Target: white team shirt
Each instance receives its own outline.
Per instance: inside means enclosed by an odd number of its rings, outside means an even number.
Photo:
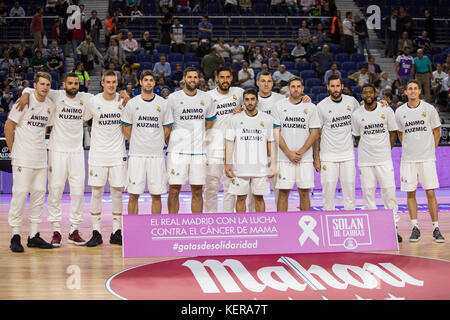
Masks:
[[[124,125],[132,125],[131,138],[129,149],[129,156],[139,156],[143,157],[152,155],[164,157],[163,149],[165,143],[163,126],[168,126],[173,124],[173,119],[171,111],[167,106],[167,101],[163,98],[157,95],[150,101],[144,100],[140,94],[129,101],[123,111],[121,120]]]
[[[271,115],[272,110],[276,103],[281,100],[287,98],[283,95],[275,92],[272,92],[270,96],[265,98],[262,97],[258,95],[258,102],[257,106],[258,110],[262,111],[270,115]]]
[[[317,105],[319,118],[321,122],[322,134],[321,132],[320,153],[320,157],[321,161],[329,161],[334,162],[345,161],[354,159],[354,149],[351,122],[351,114],[360,107],[358,102],[354,97],[343,94],[340,102],[333,102],[330,97],[325,98]]]
[[[434,161],[436,160],[435,151],[436,151],[433,133],[433,129],[441,126],[439,115],[434,107],[430,104],[422,100],[417,108],[410,108],[406,102],[396,110],[395,115],[398,126],[398,130],[403,133],[402,144],[402,156],[401,161],[406,162],[415,162]]]
[[[47,168],[47,156],[45,136],[46,128],[50,124],[54,109],[51,101],[47,96],[44,102],[40,102],[35,98],[34,94],[30,94],[29,105],[21,112],[17,110],[15,104],[10,112],[8,118],[17,124],[14,133],[14,141],[11,153],[12,166],[20,166],[30,168]]]
[[[303,103],[293,104],[286,98],[278,102],[273,109],[274,127],[280,127],[280,134],[284,139],[288,148],[291,150],[298,150],[304,145],[310,134],[310,129],[320,129],[320,122],[318,117],[317,108],[313,103]],[[301,160],[302,163],[309,162],[313,162],[313,151],[310,147],[303,156]],[[290,160],[282,150],[278,146],[278,161],[289,162]]]
[[[245,111],[232,116],[229,122],[229,126],[226,132],[226,140],[235,142],[234,146],[233,159],[232,163],[234,172],[238,177],[262,177],[268,175],[268,159],[267,142],[274,142],[273,129],[273,118],[263,112],[259,112],[253,117],[248,116]]]
[[[122,123],[121,119],[123,111],[122,101],[119,101],[119,94],[117,94],[114,100],[108,101],[103,98],[103,94],[99,93],[90,99],[86,105],[85,116],[85,120],[92,119],[91,142],[89,154],[89,164],[95,166],[115,166],[123,164],[126,160],[125,138],[122,129]]]
[[[65,90],[50,90],[48,97],[53,102],[54,112],[51,123],[49,125],[53,126],[50,136],[47,148],[53,151],[69,153],[79,152],[83,152],[83,116],[85,109],[85,105],[93,96],[91,93],[80,92],[73,98],[67,97]],[[30,96],[34,91],[34,89],[26,88],[23,93],[30,93]]]
[[[243,94],[244,90],[239,87],[230,87],[229,92],[226,94],[219,93],[217,88],[212,90],[208,91],[213,101],[217,112],[216,119],[212,128],[206,132],[207,154],[208,158],[219,158],[221,159],[225,157],[225,135],[229,120],[233,114],[235,108],[242,105]]]
[[[172,113],[174,120],[167,152],[171,152],[181,154],[198,155],[202,155],[206,154],[205,141],[205,121],[211,121],[216,119],[216,110],[211,97],[208,93],[198,90],[194,96],[187,95],[184,90],[180,90],[169,95],[167,100],[167,104]]]
[[[374,166],[388,161],[392,161],[391,154],[391,148],[389,131],[397,131],[398,127],[395,118],[394,111],[389,107],[383,108],[381,104],[379,102],[373,111],[368,111],[363,107],[361,107],[352,114],[352,129],[353,135],[360,138],[358,146],[358,162],[359,166]]]

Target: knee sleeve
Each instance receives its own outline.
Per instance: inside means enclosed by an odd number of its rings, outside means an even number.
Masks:
[[[91,203],[91,213],[101,213],[102,209],[102,199],[104,191],[104,187],[97,187],[93,186],[92,188]]]
[[[112,213],[122,213],[122,192],[121,188],[113,187],[111,187],[110,194],[111,192],[112,208]]]

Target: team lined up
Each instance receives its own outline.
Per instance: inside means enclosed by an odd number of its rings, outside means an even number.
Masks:
[[[355,210],[355,160],[353,134],[358,144],[359,165],[365,209],[375,209],[375,189],[379,181],[385,207],[393,210],[397,223],[398,218],[391,150],[398,134],[402,142],[401,189],[408,192],[408,207],[413,227],[410,241],[420,241],[415,193],[419,181],[426,191],[434,229],[433,240],[444,242],[438,226],[437,204],[434,189],[439,187],[435,162],[435,153],[440,133],[440,120],[434,107],[419,99],[420,91],[418,83],[411,81],[406,89],[410,100],[395,112],[375,100],[375,88],[368,84],[362,89],[363,106],[352,97],[342,94],[343,85],[339,76],[331,76],[328,81],[329,96],[315,106],[303,92],[302,78],[292,77],[288,83],[289,98],[272,92],[273,82],[271,73],[261,73],[257,81],[259,90],[231,87],[232,73],[225,67],[216,71],[217,88],[208,92],[198,91],[199,71],[189,67],[183,73],[184,89],[171,94],[166,100],[154,94],[155,78],[151,71],[144,70],[139,78],[143,93],[130,100],[123,92],[117,94],[117,75],[107,71],[102,76],[103,92],[96,95],[78,92],[79,86],[77,75],[66,75],[63,91],[50,91],[51,77],[45,73],[36,73],[34,84],[35,90],[27,89],[10,114],[5,129],[5,136],[11,152],[13,171],[13,193],[8,220],[12,228],[11,251],[24,252],[20,237],[24,205],[30,192],[30,233],[26,246],[50,249],[62,245],[60,201],[66,181],[69,180],[71,198],[69,243],[94,247],[103,243],[100,227],[104,187],[109,180],[112,203],[113,229],[109,242],[121,245],[122,187],[129,192],[128,214],[138,214],[138,196],[144,192],[146,184],[152,197],[152,213],[162,213],[161,194],[165,194],[169,183],[168,213],[178,213],[180,187],[189,181],[192,193],[191,212],[218,212],[217,195],[222,180],[224,191],[222,212],[246,211],[246,199],[249,194],[249,211],[265,212],[264,196],[270,193],[270,177],[274,188],[278,211],[287,211],[289,193],[296,183],[299,192],[301,210],[310,210],[309,190],[314,187],[314,170],[320,171],[324,210],[333,210],[337,180],[341,180],[345,210]],[[82,221],[84,192],[83,122],[91,119],[92,123],[88,183],[93,188],[90,207],[93,231],[91,239],[86,242],[77,229]],[[47,152],[48,147],[48,218],[54,229],[52,241],[48,243],[40,237],[38,229],[42,214],[47,182]],[[45,126],[53,126],[47,148],[45,142]],[[124,139],[130,142],[128,162]],[[167,144],[167,167],[164,155],[164,145]]]

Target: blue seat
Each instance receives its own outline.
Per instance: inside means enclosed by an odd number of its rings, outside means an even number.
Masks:
[[[140,65],[139,70],[153,70],[152,65],[152,63],[150,62],[146,62],[142,61],[144,62],[140,62]]]
[[[286,70],[290,72],[295,76],[300,76],[300,72],[298,70],[294,69],[288,69]]]
[[[153,62],[153,56],[149,54],[145,53],[141,53],[137,55],[137,62],[141,63],[142,62]]]
[[[188,67],[194,67],[198,69],[199,71],[200,69],[200,63],[192,61],[185,63],[185,67],[187,68]]]
[[[356,62],[365,62],[366,60],[365,61],[365,56],[362,54],[355,53],[351,55],[351,61]]]
[[[349,87],[355,86],[355,82],[353,80],[346,78],[342,81],[345,87],[346,86],[351,86]]]
[[[232,64],[236,67],[237,71],[240,71],[242,68],[242,63],[240,62],[235,62]]]
[[[335,60],[342,63],[345,62],[346,62],[350,61],[350,57],[349,54],[345,53],[337,53],[335,57]]]
[[[446,56],[448,55],[442,54],[436,54],[433,56],[433,60],[432,60],[434,64],[444,64],[446,60]]]
[[[303,80],[306,80],[312,78],[316,78],[316,72],[312,70],[305,70],[301,72],[301,76]]]
[[[333,44],[329,44],[329,48],[331,53],[335,54],[342,53],[343,51],[343,49],[341,45]]]
[[[322,86],[315,86],[311,88],[311,91],[312,93],[317,95],[318,94],[326,94],[328,92],[326,87]]]
[[[284,61],[283,63],[286,67],[287,70],[291,69],[295,69],[295,63],[292,61]]]
[[[169,53],[168,57],[168,61],[171,62],[183,62],[183,54],[179,53]]]
[[[316,101],[319,102],[328,97],[329,94],[327,93],[321,93],[316,96]]]
[[[167,45],[158,44],[155,46],[155,50],[156,49],[158,53],[167,54],[165,55],[169,54],[169,46]]]
[[[343,62],[342,65],[342,69],[348,72],[349,70],[353,70],[356,69],[356,63],[354,62],[346,61],[348,62]]]
[[[308,70],[312,70],[310,68],[310,63],[304,61],[302,62],[298,62],[296,65],[296,69],[300,71]]]
[[[192,52],[189,52],[184,54],[184,59],[185,63],[188,62],[192,62],[192,61],[196,62],[198,61],[198,57],[197,57],[196,53]]]
[[[322,85],[322,83],[320,79],[314,78],[310,78],[305,81],[307,86],[311,87],[320,86]]]
[[[361,94],[361,88],[357,86],[352,86],[351,89],[352,87],[352,92],[356,94]]]
[[[308,93],[306,94],[310,97],[312,102],[314,103],[316,100],[316,94],[312,93]]]

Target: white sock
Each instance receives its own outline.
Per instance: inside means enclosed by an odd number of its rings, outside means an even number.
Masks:
[[[100,225],[101,215],[91,215],[92,224],[93,226],[93,230],[98,231],[100,234]]]
[[[433,223],[433,229],[435,229],[439,227],[438,222],[438,221],[434,222]]]
[[[122,223],[122,216],[120,215],[113,215],[113,232],[114,234],[117,230],[121,229]]]
[[[37,232],[38,234],[38,226],[40,225],[33,223],[31,223],[30,226],[30,238],[36,237],[35,236]]]
[[[16,235],[20,235],[20,227],[13,227],[12,230],[12,236]]]
[[[60,223],[59,222],[55,222],[51,225],[53,225],[53,230],[54,232],[58,232],[61,233]]]
[[[412,219],[411,222],[413,228],[416,227],[418,228],[418,220],[416,219]]]

